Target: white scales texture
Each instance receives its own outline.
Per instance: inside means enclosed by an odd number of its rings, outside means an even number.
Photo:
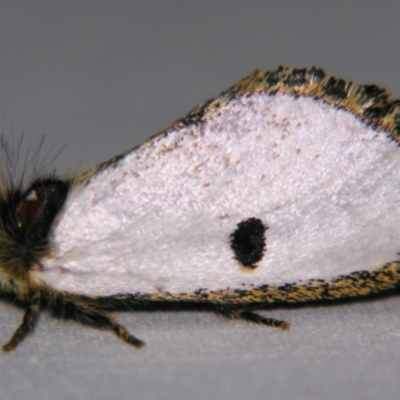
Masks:
[[[91,295],[107,295],[120,293],[191,292],[199,288],[214,290],[245,287],[251,285],[290,283],[311,278],[329,278],[359,270],[371,270],[398,258],[400,231],[400,148],[383,133],[378,133],[345,110],[340,110],[315,99],[277,94],[254,93],[225,104],[222,108],[207,115],[205,124],[176,129],[131,152],[123,159],[94,176],[88,185],[75,188],[69,196],[61,218],[53,233],[54,249],[52,256],[43,261],[44,270],[37,276],[57,289]],[[239,222],[253,217],[261,219],[269,228],[266,232],[266,252],[255,270],[241,268],[234,257],[229,238]]]

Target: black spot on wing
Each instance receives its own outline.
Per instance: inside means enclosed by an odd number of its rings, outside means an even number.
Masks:
[[[236,260],[244,267],[253,269],[257,267],[257,263],[262,260],[266,247],[266,241],[265,232],[268,228],[260,219],[254,218],[249,218],[249,219],[241,221],[237,226],[236,230],[230,235],[230,244]]]

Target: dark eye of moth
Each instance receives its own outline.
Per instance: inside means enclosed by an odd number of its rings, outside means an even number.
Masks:
[[[39,219],[43,212],[43,208],[39,199],[37,191],[32,190],[20,201],[17,207],[16,212],[16,218],[19,226],[23,226],[30,225],[34,223]]]
[[[258,263],[263,257],[266,247],[266,238],[265,233],[268,228],[260,219],[253,218],[241,221],[238,225],[236,229],[230,236],[230,244],[235,256],[235,259],[244,267],[252,269],[256,268]]]
[[[69,182],[50,178],[48,179],[35,181],[22,196],[15,210],[15,217],[19,228],[30,232],[31,239],[40,239],[46,237],[57,214],[64,203],[67,195],[70,184]]]

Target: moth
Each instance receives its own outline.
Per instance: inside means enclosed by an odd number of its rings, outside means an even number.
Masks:
[[[50,309],[55,315],[113,331],[123,341],[138,348],[145,344],[117,322],[110,312],[118,310],[204,308],[234,319],[241,319],[286,329],[290,323],[261,316],[255,310],[271,305],[357,298],[398,290],[400,279],[399,241],[400,235],[400,102],[393,100],[385,90],[373,85],[359,85],[329,76],[321,68],[293,69],[283,66],[271,71],[257,70],[214,98],[207,101],[141,145],[77,176],[63,179],[50,173],[37,176],[29,183],[12,184],[10,179],[4,179],[0,187],[0,294],[14,296],[26,309],[22,323],[3,347],[4,352],[14,349],[34,327],[36,317],[43,308]]]

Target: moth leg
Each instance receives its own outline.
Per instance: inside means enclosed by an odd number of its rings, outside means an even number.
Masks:
[[[29,304],[24,314],[22,322],[16,330],[9,341],[9,342],[2,346],[2,351],[7,352],[15,349],[18,345],[29,333],[33,331],[36,319],[40,311],[41,307],[41,299],[40,292],[36,292],[29,300]]]
[[[132,335],[126,328],[116,322],[114,318],[113,318],[108,315],[102,313],[98,313],[98,314],[94,316],[99,327],[102,328],[110,329],[116,334],[118,338],[127,343],[137,348],[142,348],[146,343]]]
[[[125,328],[111,319],[110,322],[111,323],[110,328],[114,331],[118,338],[119,338],[125,342],[137,348],[142,348],[145,344],[145,342],[139,339],[134,336]]]
[[[61,317],[71,317],[81,323],[97,327],[101,329],[106,329],[111,330],[123,341],[137,348],[139,348],[145,345],[145,343],[131,334],[126,328],[116,322],[114,318],[103,311],[100,310],[96,307],[90,304],[83,298],[68,298],[68,295],[60,296],[59,297],[53,309],[53,313]]]
[[[290,328],[290,323],[286,321],[279,320],[265,317],[250,311],[241,309],[219,308],[219,312],[224,316],[233,320],[240,319],[248,321],[273,327],[281,328],[282,330],[286,330]]]
[[[279,320],[270,318],[267,318],[252,312],[248,311],[243,311],[239,314],[239,318],[250,322],[254,322],[259,324],[263,324],[268,326],[280,328],[283,330],[286,330],[290,328],[290,323],[286,321]]]

